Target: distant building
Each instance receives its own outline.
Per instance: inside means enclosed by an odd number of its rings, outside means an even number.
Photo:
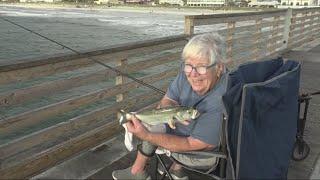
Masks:
[[[277,6],[281,4],[277,1],[279,0],[250,0],[252,1],[248,3],[248,6],[251,7],[279,7]]]
[[[281,0],[280,4],[286,6],[315,6],[319,5],[319,0],[318,2],[314,0]]]
[[[49,3],[60,2],[63,0],[20,0],[18,1],[22,3],[31,2],[44,2]]]
[[[124,3],[141,4],[151,4],[151,0],[123,0]]]
[[[236,6],[241,7],[247,7],[249,2],[248,0],[235,0],[234,2],[230,2],[232,3]]]
[[[184,4],[183,0],[159,0],[159,4],[163,4],[178,5],[183,6]]]
[[[187,6],[200,7],[205,7],[218,6],[222,6],[224,5],[226,1],[224,0],[187,0]]]
[[[102,4],[108,4],[113,5],[120,4],[120,1],[118,0],[94,0],[94,3],[97,4],[101,5]]]

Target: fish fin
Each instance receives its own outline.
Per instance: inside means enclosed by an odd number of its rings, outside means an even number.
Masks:
[[[142,122],[143,125],[150,131],[151,130],[153,125],[152,125]]]
[[[174,118],[180,122],[184,121],[185,120],[178,115],[174,116]]]
[[[174,119],[173,118],[169,120],[168,123],[168,124],[171,129],[175,129],[176,128]]]

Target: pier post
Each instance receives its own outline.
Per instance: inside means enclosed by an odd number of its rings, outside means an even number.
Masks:
[[[312,14],[312,11],[310,16],[313,16],[313,18],[309,20],[314,22],[309,26],[312,26],[311,33],[312,31],[311,36],[310,38],[312,42],[314,40],[318,37],[315,37],[319,34],[316,32],[319,32],[319,30],[316,30],[318,25],[319,25],[320,21],[319,22],[320,18],[319,11],[314,11]]]
[[[123,75],[119,75],[117,76],[116,77],[116,85],[120,85],[125,83],[126,81],[126,77],[122,76]],[[127,59],[122,59],[118,61],[117,62],[117,66],[121,68],[122,69],[124,69],[126,65],[127,67],[128,61]],[[116,102],[120,102],[124,100],[127,93],[124,93],[116,95]],[[117,117],[119,120],[120,116],[120,113],[117,113]]]
[[[285,19],[284,30],[283,34],[283,38],[282,43],[283,41],[283,47],[282,45],[281,50],[283,50],[287,48],[288,48],[289,39],[290,33],[289,35],[290,31],[290,27],[292,22],[292,9],[290,8],[288,8],[286,14]]]
[[[226,48],[226,52],[227,64],[232,67],[235,67],[237,64],[237,62],[235,62],[233,56],[232,51],[233,41],[233,37],[235,29],[235,23],[234,21],[227,23],[227,30],[226,43],[227,41],[226,46],[227,46]]]
[[[193,35],[194,33],[194,19],[188,16],[185,16],[185,22],[184,33],[187,35]]]
[[[256,46],[252,49],[251,59],[254,61],[257,60],[261,57],[260,52],[261,54],[261,47],[260,43],[262,39],[262,20],[263,19],[260,18],[256,19],[255,24],[255,35],[251,37],[253,37],[253,43],[258,45]]]

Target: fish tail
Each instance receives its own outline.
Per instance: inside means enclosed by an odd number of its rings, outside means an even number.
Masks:
[[[126,115],[127,114],[124,110],[120,110],[119,113],[120,113],[120,117],[119,121],[120,125],[121,125],[127,122],[128,121]]]

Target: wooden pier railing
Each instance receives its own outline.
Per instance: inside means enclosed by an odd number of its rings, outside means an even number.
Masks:
[[[160,89],[165,90],[172,78],[177,74],[180,63],[181,50],[191,35],[204,32],[203,29],[210,31],[217,31],[226,38],[226,55],[231,68],[247,61],[256,60],[281,53],[289,49],[297,47],[315,39],[319,38],[320,8],[311,8],[313,9],[283,10],[264,12],[191,16],[185,16],[185,35],[175,36],[135,43],[119,45],[100,50],[83,52],[79,55],[69,55],[29,61],[8,65],[0,66],[0,179],[14,179],[30,177],[43,171],[75,155],[98,145],[119,133],[121,128],[116,120],[118,109],[133,111],[156,102],[160,99],[161,95],[92,61],[88,57],[98,60],[133,76]]]
[[[0,67],[0,82],[1,86],[0,101],[0,112],[1,116],[0,125],[0,160],[1,164],[0,173],[0,179],[29,177],[58,163],[69,157],[103,142],[120,131],[119,123],[115,120],[116,114],[120,109],[133,111],[158,101],[163,96],[145,88],[140,84],[117,74],[111,70],[96,64],[87,57],[96,59],[145,82],[164,90],[169,83],[168,79],[172,78],[178,73],[181,49],[187,41],[185,35],[165,38],[133,44],[127,44],[103,50],[89,52],[79,55],[59,57],[25,63],[16,64]]]
[[[307,9],[290,9],[276,10],[265,12],[256,12],[244,13],[224,14],[185,16],[185,34],[190,35],[200,33],[204,31],[212,31],[219,27],[224,27],[215,31],[217,31],[226,38],[226,56],[230,65],[235,66],[247,61],[256,60],[267,57],[271,57],[298,46],[320,37],[320,8],[309,8]]]

